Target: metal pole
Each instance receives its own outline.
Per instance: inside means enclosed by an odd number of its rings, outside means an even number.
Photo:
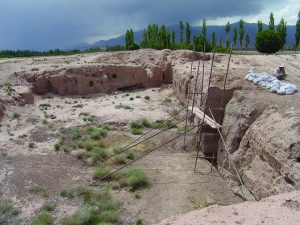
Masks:
[[[225,141],[219,127],[217,127],[217,130],[223,143],[224,147],[225,150],[228,156],[229,164],[232,164],[233,167],[237,176],[242,187],[244,187],[244,185],[241,178],[235,165],[232,159],[231,160],[231,155],[228,149]],[[245,194],[243,192],[242,188],[240,188],[241,190],[241,192],[245,200]],[[213,119],[215,120],[215,119],[209,107],[209,109],[210,113]]]
[[[204,73],[204,69],[205,55],[205,43],[204,41],[203,56],[203,60],[202,58],[203,63],[202,68],[202,75],[201,88],[200,92],[204,93],[203,92],[203,88],[204,76],[205,78]],[[200,104],[200,109],[202,105],[202,93],[201,95]]]
[[[228,75],[229,71],[230,64],[232,53],[232,47],[231,45],[230,53],[227,66],[226,72],[224,80],[223,90],[222,95],[220,108],[224,109],[223,108],[224,98],[225,91],[227,80]],[[217,122],[221,123],[221,113],[219,113],[219,121]]]
[[[200,134],[199,142],[201,146],[202,149],[201,140],[202,142],[202,134],[203,126],[206,114],[206,110],[208,101],[207,102],[209,95],[209,89],[211,82],[212,73],[214,61],[215,56],[215,52],[213,52],[213,54],[211,66],[210,72],[209,79],[208,87],[207,96],[205,100],[205,106],[203,112],[203,118],[201,123],[201,127]],[[197,150],[196,161],[195,159],[194,169],[194,173],[196,170],[197,165],[200,149],[201,148],[198,148]]]
[[[187,96],[186,112],[185,126],[185,130],[184,128],[185,132],[187,129],[188,117],[189,111],[188,113],[189,99],[189,94]],[[191,67],[189,78],[189,82],[192,82],[191,81],[193,66],[193,62],[192,60]],[[184,141],[183,146],[182,146],[184,150],[185,150],[187,146],[186,145],[186,132],[184,135]],[[188,87],[188,92],[186,93],[189,93],[189,88],[190,83],[189,83],[187,89]]]
[[[198,82],[199,72],[200,62],[202,61],[199,61],[198,65],[196,78],[195,83],[193,96],[192,107],[191,114],[193,114],[193,111],[195,103],[195,98],[197,91]]]

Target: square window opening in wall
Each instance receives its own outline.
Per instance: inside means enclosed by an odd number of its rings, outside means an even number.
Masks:
[[[117,74],[113,74],[112,76],[114,80],[115,79],[117,78]]]
[[[94,86],[94,82],[93,81],[89,81],[89,87],[93,87]]]

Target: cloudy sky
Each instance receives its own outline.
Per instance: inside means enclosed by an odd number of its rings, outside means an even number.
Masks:
[[[43,50],[53,48],[65,48],[81,42],[85,42],[92,43],[98,40],[110,38],[124,33],[128,27],[135,30],[142,29],[150,23],[167,24],[173,24],[178,22],[179,20],[188,21],[193,25],[200,25],[203,18],[207,18],[208,24],[224,25],[228,20],[232,23],[242,18],[247,22],[256,22],[260,19],[267,24],[270,11],[274,12],[276,24],[283,16],[289,25],[294,25],[297,19],[297,15],[300,9],[300,0],[185,0],[181,1],[177,0],[0,0],[0,49],[30,49]]]

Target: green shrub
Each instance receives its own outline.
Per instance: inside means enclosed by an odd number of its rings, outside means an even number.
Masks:
[[[122,103],[120,104],[115,106],[116,109],[125,109],[132,110],[133,108],[127,105],[123,105]]]
[[[214,51],[217,53],[230,53],[230,50],[220,45],[219,46],[215,46]]]
[[[83,104],[75,104],[77,105],[73,105],[72,108],[83,108]]]
[[[73,129],[72,129],[71,133],[73,141],[74,140],[76,140],[81,137],[81,134],[80,129],[76,128],[75,128]]]
[[[31,193],[34,194],[38,194],[42,196],[43,197],[48,197],[49,195],[48,189],[44,187],[40,186],[36,184],[32,184],[32,186],[30,186],[28,190],[30,194]]]
[[[2,86],[2,90],[3,88],[4,92],[6,92],[9,97],[13,91],[14,93],[15,91],[12,86],[9,82],[7,82],[3,85]]]
[[[89,192],[89,198],[86,198],[86,201],[84,201],[84,206],[79,210],[72,216],[64,220],[62,224],[65,225],[95,225],[93,224],[102,225],[111,225],[116,224],[119,220],[119,215],[118,211],[120,206],[119,202],[112,198],[107,189],[99,192]]]
[[[13,121],[14,119],[19,120],[20,120],[21,116],[19,113],[14,112],[12,116]]]
[[[86,122],[94,122],[96,118],[94,115],[90,115],[89,113],[80,113],[79,115],[82,120]]]
[[[71,199],[75,197],[75,194],[73,190],[70,190],[64,189],[60,191],[60,195],[61,197]]]
[[[104,167],[100,166],[102,167],[97,167],[94,172],[93,175],[93,179],[96,180],[97,180],[105,176],[111,172],[111,168],[109,167]]]
[[[98,206],[100,211],[111,210],[116,210],[119,208],[120,204],[117,200],[113,199],[109,193],[109,190],[107,189],[99,192],[98,192],[93,196],[92,201],[98,203]]]
[[[134,160],[134,158],[135,158],[133,153],[128,153],[126,157],[126,158],[130,160]]]
[[[76,158],[77,156],[77,159],[85,161],[86,160],[91,157],[91,154],[89,152],[83,151],[85,152],[81,152],[77,153]]]
[[[119,165],[126,164],[127,162],[125,156],[119,155],[116,156],[111,159],[111,164],[115,165]]]
[[[168,121],[157,121],[153,123],[152,124],[152,128],[157,129],[166,129],[172,127],[174,125],[171,121],[167,120]]]
[[[134,99],[134,97],[130,97],[130,100],[133,101]]]
[[[42,122],[42,124],[47,125],[45,124],[49,124],[48,123],[47,119],[43,119]]]
[[[171,98],[167,97],[162,101],[165,103],[171,103],[172,102]]]
[[[138,95],[137,97],[136,95],[136,98],[140,98],[142,97]]]
[[[41,206],[41,211],[51,212],[55,210],[56,206],[57,205],[53,202],[48,202],[50,203],[44,203],[42,207]]]
[[[32,149],[36,147],[35,143],[31,142],[28,144],[28,148]]]
[[[142,118],[142,124],[144,127],[151,128],[152,125],[150,121],[144,118],[143,120]]]
[[[55,143],[54,146],[55,151],[59,151],[61,146],[60,145],[59,143]]]
[[[94,224],[96,223],[92,223],[95,218],[95,214],[92,209],[92,208],[88,206],[84,206],[84,207],[77,211],[75,215],[71,217],[66,219],[63,221],[63,225],[87,225]]]
[[[135,135],[139,135],[143,134],[143,130],[138,128],[132,128],[131,130],[131,134]]]
[[[101,212],[100,219],[100,221],[106,222],[117,223],[119,218],[119,213],[117,211],[111,210],[108,210]]]
[[[90,127],[89,129],[88,127],[88,132],[91,138],[97,140],[98,140],[103,137],[107,136],[107,130],[102,128]]]
[[[26,134],[22,134],[24,135],[19,135],[18,138],[25,138],[29,135]]]
[[[19,211],[13,207],[10,201],[3,199],[0,198],[0,224],[3,225],[9,225],[13,224],[15,225],[20,224],[20,222],[17,218]]]
[[[145,171],[141,169],[137,168],[132,168],[127,171],[128,176],[128,183],[131,188],[132,191],[138,190],[148,186],[149,184],[149,179]]]
[[[279,33],[276,32],[272,30],[264,30],[262,31],[257,33],[256,36],[256,41],[255,46],[257,51],[263,53],[270,54],[275,53],[280,50],[281,46],[281,41]]]
[[[126,172],[118,173],[116,176],[116,180],[117,178],[119,182],[121,187],[129,186],[130,187],[130,191],[134,191],[147,187],[149,184],[149,180],[148,176],[144,170],[137,168],[130,168],[132,169],[128,169]]]
[[[33,220],[32,225],[50,225],[54,224],[54,220],[52,216],[50,214],[46,213],[42,213],[40,214],[36,217]]]
[[[88,141],[90,140],[84,141],[80,140],[82,141],[78,141],[77,143],[77,147],[79,148],[86,149],[84,150],[90,151],[95,147],[97,146],[97,142],[93,141]]]
[[[141,120],[134,120],[136,121],[132,121],[131,124],[130,123],[132,130],[134,128],[139,129],[143,128],[143,124]]]
[[[105,124],[101,125],[101,128],[106,130],[109,131],[113,129],[113,127],[108,124]]]
[[[150,96],[145,96],[144,99],[149,101],[150,100]]]
[[[108,157],[109,155],[109,154],[108,150],[100,147],[94,147],[92,153],[92,159],[94,163],[104,159]]]
[[[39,105],[39,109],[43,111],[48,110],[49,107],[51,107],[51,105],[47,103],[44,103]]]

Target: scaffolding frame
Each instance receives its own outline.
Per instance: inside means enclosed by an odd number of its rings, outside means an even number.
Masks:
[[[202,141],[203,127],[205,124],[209,126],[214,129],[220,129],[221,127],[214,118],[212,118],[207,115],[207,110],[211,111],[208,101],[210,92],[211,83],[213,75],[213,69],[215,57],[215,52],[213,52],[210,68],[210,71],[208,75],[208,81],[207,90],[206,94],[204,90],[205,70],[205,52],[203,52],[202,67],[201,82],[199,87],[198,82],[200,74],[199,73],[199,66],[201,61],[199,61],[194,86],[192,87],[191,81],[188,86],[188,92],[187,101],[185,105],[186,109],[186,115],[185,132],[188,127],[188,121],[193,121],[194,113],[198,118],[198,129],[199,133],[196,137],[196,142],[197,152],[195,160],[194,168],[194,172],[196,172],[198,160],[199,158],[206,159],[211,161],[211,173],[216,156],[216,149],[213,150],[213,156],[199,156],[201,150],[203,153],[203,146]],[[226,85],[228,76],[231,57],[231,50],[230,52],[223,84],[222,94],[220,103],[220,107],[214,108],[212,109],[220,111],[224,111],[224,94],[226,89]],[[184,138],[183,149],[186,150],[186,132]],[[197,106],[196,99],[200,94],[200,102]],[[191,72],[190,77],[192,77],[192,71],[193,62],[191,62]],[[221,113],[219,113],[219,122],[221,118]],[[196,110],[199,113],[195,113]]]

